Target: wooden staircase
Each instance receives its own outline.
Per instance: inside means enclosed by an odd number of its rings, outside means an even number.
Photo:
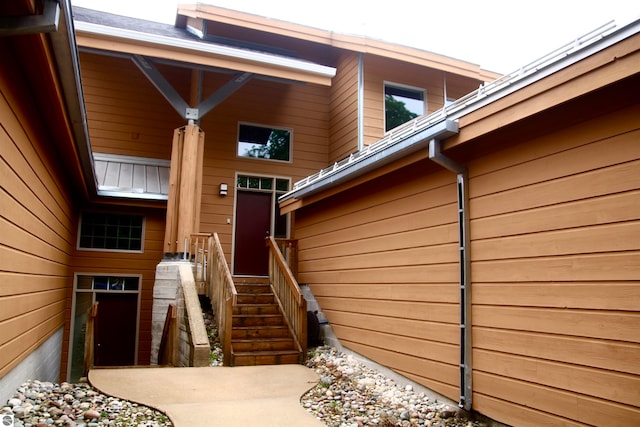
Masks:
[[[235,278],[234,282],[237,292],[237,305],[233,308],[232,319],[231,348],[231,366],[263,365],[278,364],[299,364],[303,359],[302,351],[297,344],[293,334],[281,310],[267,278]]]

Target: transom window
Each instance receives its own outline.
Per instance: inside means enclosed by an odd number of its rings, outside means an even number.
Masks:
[[[79,234],[78,247],[84,249],[126,251],[142,251],[144,217],[140,215],[133,215],[102,213],[86,212],[82,214]]]
[[[283,161],[291,161],[291,130],[263,126],[250,124],[239,124],[237,155],[243,157]]]
[[[409,121],[416,117],[424,114],[425,110],[425,94],[424,90],[405,86],[389,84],[385,84],[384,88],[385,94],[385,131],[388,131]]]

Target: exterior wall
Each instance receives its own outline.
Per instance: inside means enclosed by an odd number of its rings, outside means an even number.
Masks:
[[[553,425],[579,423],[614,426],[633,425],[640,415],[640,372],[638,365],[640,350],[640,181],[639,106],[631,107],[478,159],[470,163],[470,195],[473,302],[473,407],[486,415],[513,425]]]
[[[372,55],[366,55],[364,64],[365,84],[364,89],[365,93],[364,120],[364,144],[371,144],[384,137],[384,117],[385,113],[384,106],[384,84],[388,82],[419,88],[425,90],[427,113],[431,113],[443,107],[444,103],[444,87],[446,78],[447,97],[460,97],[475,90],[481,82],[473,79],[457,76],[445,75],[443,71],[421,67],[417,65],[404,63],[397,63],[392,60]]]
[[[458,254],[456,212],[457,207],[455,176],[437,169],[425,159],[406,168],[296,211],[295,237],[299,240],[299,283],[308,283],[341,343],[352,350],[378,362],[453,400],[458,400],[459,329]]]
[[[338,61],[336,75],[333,80],[331,91],[330,110],[330,130],[329,165],[346,157],[358,150],[358,74],[359,53],[344,53]]]
[[[21,62],[9,47],[9,38],[4,38],[0,44],[0,56],[13,59],[4,62],[0,70],[0,180],[0,377],[2,393],[6,392],[4,385],[5,377],[23,380],[40,375],[57,379],[59,366],[46,373],[37,370],[34,364],[20,364],[64,326],[65,298],[71,279],[69,267],[76,215],[66,178],[62,172],[61,161],[53,151],[54,144],[63,140],[64,136],[47,127],[47,117],[42,115],[35,100],[52,95],[37,85],[47,85],[50,77],[37,66],[21,68]],[[36,43],[21,48],[29,48],[36,65],[41,53]],[[51,118],[60,117],[51,97],[47,113]],[[60,340],[55,340],[48,350],[60,351]],[[39,72],[37,79],[29,80],[30,72]],[[19,374],[12,374],[12,370],[21,365]]]
[[[101,212],[136,214],[145,215],[145,224],[143,253],[134,253],[82,250],[73,249],[72,274],[78,273],[119,275],[142,275],[140,283],[140,304],[137,361],[141,366],[150,364],[151,342],[151,328],[153,297],[153,290],[157,263],[162,259],[165,227],[165,213],[163,209],[147,209],[127,207],[105,206],[91,206],[86,210]],[[62,352],[63,367],[61,376],[66,379],[67,371],[67,362],[69,354],[69,333],[70,325],[68,321],[65,328],[65,337]],[[73,295],[72,286],[67,294],[68,301],[66,314],[68,319],[72,319],[71,306],[71,299]],[[79,229],[79,224],[74,224],[76,235]]]

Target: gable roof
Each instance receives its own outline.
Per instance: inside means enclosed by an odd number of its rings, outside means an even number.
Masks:
[[[279,202],[284,203],[283,213],[297,209],[292,204],[303,198],[337,186],[398,159],[426,148],[431,139],[443,140],[458,133],[459,121],[466,116],[539,81],[578,62],[640,33],[640,19],[619,28],[612,22],[604,25],[510,74],[504,76],[488,84],[433,113],[418,117],[393,130],[380,140],[353,154],[349,157],[295,183],[292,190],[281,197]],[[637,68],[628,73],[639,72]],[[603,80],[595,84],[606,84]]]

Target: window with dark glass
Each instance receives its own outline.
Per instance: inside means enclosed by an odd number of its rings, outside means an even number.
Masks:
[[[79,242],[79,248],[84,249],[118,250],[125,251],[141,251],[143,238],[143,216],[119,214],[84,212],[81,219]]]
[[[385,84],[385,131],[388,131],[409,121],[416,117],[424,114],[425,110],[425,95],[423,90],[387,84]]]
[[[286,129],[282,129],[246,124],[240,124],[239,129],[237,155],[243,157],[284,161],[291,161],[291,131]]]

